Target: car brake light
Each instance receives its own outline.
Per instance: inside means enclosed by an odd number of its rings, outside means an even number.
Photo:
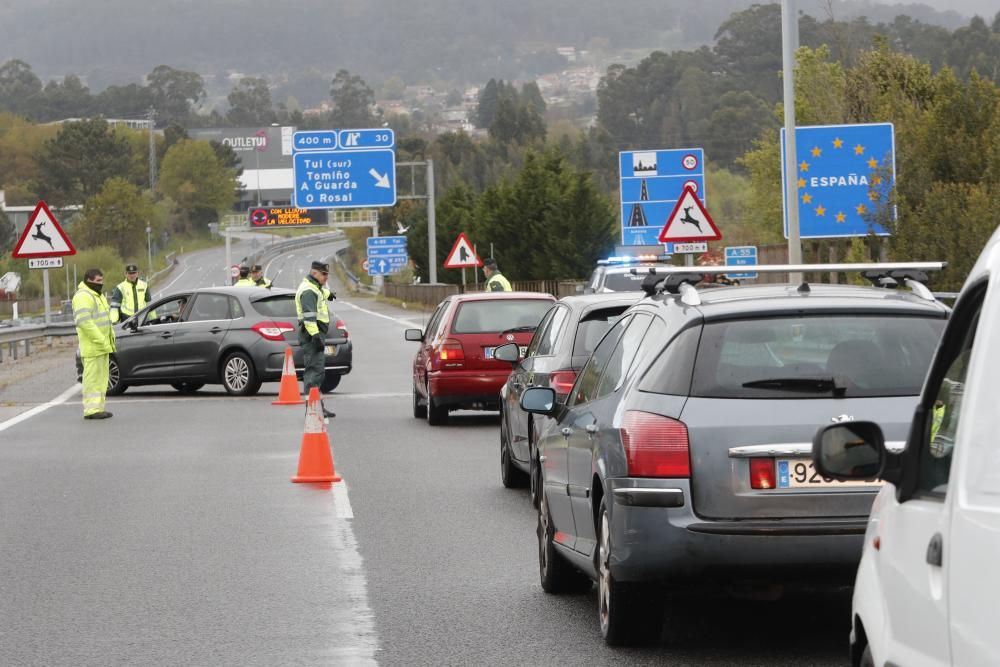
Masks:
[[[637,477],[690,477],[689,443],[687,427],[683,422],[660,415],[641,411],[630,410],[625,413],[620,430],[621,436],[627,459],[629,475]]]
[[[550,377],[550,386],[558,395],[568,395],[571,391],[576,379],[577,373],[573,370],[560,370],[552,373]]]
[[[349,333],[346,327],[346,325],[342,319],[338,319],[335,323],[334,328],[341,331],[344,338],[349,338]]]
[[[438,348],[439,357],[441,361],[451,361],[464,360],[464,349],[459,341],[452,339],[445,339]]]
[[[295,331],[295,327],[291,324],[287,322],[280,322],[262,321],[251,326],[252,330],[267,340],[276,341],[284,341],[284,333]]]
[[[752,489],[772,489],[776,487],[775,464],[773,458],[750,458],[750,480]]]

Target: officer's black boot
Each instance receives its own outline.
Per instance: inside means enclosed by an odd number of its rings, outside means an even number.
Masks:
[[[331,412],[333,411],[328,411],[322,401],[321,402],[321,406],[324,418],[332,418],[336,417],[335,413]]]

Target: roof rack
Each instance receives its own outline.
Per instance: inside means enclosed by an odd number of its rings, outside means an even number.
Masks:
[[[665,291],[672,294],[681,294],[683,302],[693,306],[699,304],[691,302],[690,292],[682,286],[692,288],[703,280],[704,274],[724,274],[729,272],[784,273],[814,273],[837,272],[860,273],[875,286],[893,289],[898,287],[900,281],[922,299],[936,301],[934,294],[924,285],[928,280],[928,272],[943,270],[947,266],[947,262],[922,262],[898,263],[811,264],[753,265],[728,266],[722,265],[691,267],[662,267],[644,281],[643,290],[649,295]],[[809,293],[808,282],[803,282],[797,290],[801,293]]]

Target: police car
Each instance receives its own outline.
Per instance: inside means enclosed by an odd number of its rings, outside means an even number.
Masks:
[[[671,255],[655,255],[649,254],[633,256],[614,256],[598,261],[596,267],[589,278],[584,289],[584,293],[641,292],[643,280],[649,275],[650,270],[656,271],[658,267],[669,267]]]

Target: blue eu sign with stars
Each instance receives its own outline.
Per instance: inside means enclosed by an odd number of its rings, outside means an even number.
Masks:
[[[645,246],[659,245],[658,237],[686,185],[690,185],[704,204],[705,198],[704,175],[704,151],[700,148],[682,149],[626,151],[619,153],[622,233],[622,245]]]
[[[894,132],[892,123],[796,127],[796,165],[800,235],[801,239],[866,236],[870,232],[885,236],[890,235],[887,229],[873,222],[877,213],[895,219],[895,209],[889,203],[889,196],[895,180]],[[785,133],[781,130],[782,174],[787,160]],[[784,230],[788,238],[788,213],[785,209]]]

